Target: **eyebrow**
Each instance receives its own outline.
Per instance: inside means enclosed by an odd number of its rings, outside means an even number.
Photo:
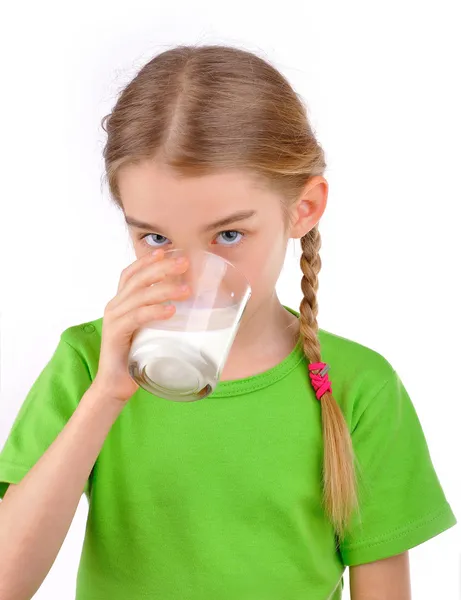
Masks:
[[[232,214],[224,218],[209,224],[204,227],[202,231],[207,232],[221,228],[240,221],[246,220],[252,217],[257,213],[253,210],[248,210],[246,211],[240,211]],[[132,217],[125,215],[125,220],[128,225],[140,229],[155,231],[160,231],[163,229],[155,225],[140,221]]]

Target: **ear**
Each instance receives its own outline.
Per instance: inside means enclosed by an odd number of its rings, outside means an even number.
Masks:
[[[289,238],[300,238],[307,234],[319,221],[325,211],[329,188],[327,180],[321,176],[314,176],[309,179],[297,201],[290,207],[290,221],[291,225]]]

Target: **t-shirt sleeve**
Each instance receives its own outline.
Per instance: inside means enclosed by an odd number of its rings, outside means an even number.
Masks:
[[[399,554],[428,540],[455,525],[457,521],[445,496],[432,462],[424,434],[414,406],[398,374],[394,369],[360,415],[351,432],[358,468],[358,482],[360,509],[355,515],[350,528],[339,548],[344,565],[351,566],[369,562]]]
[[[10,483],[18,483],[34,465],[59,434],[73,413],[82,397],[92,382],[88,367],[79,352],[63,338],[62,334],[54,353],[31,387],[17,415],[0,454],[0,498],[3,498]],[[89,481],[87,480],[83,492],[89,494]]]

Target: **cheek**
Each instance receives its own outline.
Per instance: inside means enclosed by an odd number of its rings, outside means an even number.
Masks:
[[[250,282],[254,296],[262,296],[272,292],[275,287],[277,281],[284,263],[286,248],[286,241],[281,237],[274,242],[269,244],[259,244],[252,248],[250,257],[247,264],[246,275]]]
[[[138,259],[155,249],[153,248],[151,249],[148,245],[141,240],[137,238],[131,237],[131,243],[137,260]]]

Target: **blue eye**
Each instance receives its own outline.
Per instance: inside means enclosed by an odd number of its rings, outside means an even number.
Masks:
[[[142,237],[142,239],[144,239],[148,245],[153,247],[166,245],[164,243],[170,241],[166,237],[159,234],[148,234]],[[149,242],[148,239],[150,237],[154,240],[153,243]]]
[[[225,231],[219,233],[217,237],[218,239],[221,235],[221,239],[225,241],[223,241],[223,245],[236,245],[241,242],[242,238],[243,238],[244,234],[238,231],[229,230]]]

